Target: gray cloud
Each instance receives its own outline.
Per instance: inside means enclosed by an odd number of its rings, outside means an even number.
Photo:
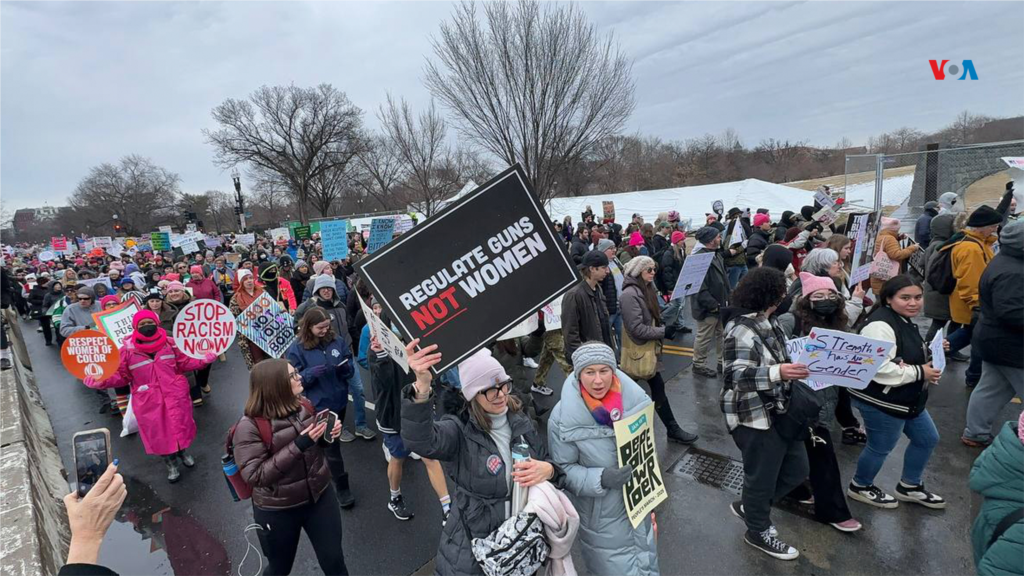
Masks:
[[[389,90],[421,108],[430,98],[420,81],[424,61],[431,54],[429,38],[452,9],[447,2],[109,2],[0,3],[0,154],[3,160],[0,183],[6,206],[60,205],[91,166],[137,152],[182,175],[185,191],[229,190],[230,178],[214,166],[200,129],[212,127],[209,110],[227,97],[243,97],[261,84],[335,84],[366,112],[367,124],[376,125],[374,112]],[[905,125],[937,130],[963,109],[999,116],[1021,115],[1024,73],[1015,63],[1024,48],[1019,26],[1024,9],[1020,3],[772,2],[586,2],[580,5],[602,30],[611,31],[634,61],[638,105],[628,130],[675,140],[735,128],[747,145],[769,136],[829,145],[845,135],[860,144],[870,135]],[[934,81],[927,59],[973,59],[981,79],[976,82]]]

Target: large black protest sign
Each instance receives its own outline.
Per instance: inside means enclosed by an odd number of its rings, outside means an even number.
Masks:
[[[436,344],[443,355],[441,364],[435,367],[437,374],[455,365],[562,294],[581,279],[561,240],[557,237],[523,170],[517,164],[356,265],[358,270],[406,339],[421,338],[420,347]]]

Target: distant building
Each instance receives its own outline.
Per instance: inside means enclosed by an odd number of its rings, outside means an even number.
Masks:
[[[35,222],[35,209],[20,209],[15,212],[13,220],[13,226],[17,234],[22,234],[30,230]]]

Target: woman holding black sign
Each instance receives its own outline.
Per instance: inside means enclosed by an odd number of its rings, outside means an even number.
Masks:
[[[583,556],[589,573],[597,575],[632,575],[651,576],[660,574],[653,525],[649,515],[634,529],[627,514],[622,488],[627,484],[633,472],[630,466],[618,467],[614,421],[634,415],[651,404],[651,400],[639,385],[617,368],[614,351],[601,342],[588,342],[576,350],[572,357],[574,371],[563,384],[561,399],[552,411],[548,425],[548,439],[553,461],[565,471],[566,488],[580,516],[580,536],[583,546]]]
[[[450,516],[444,527],[436,559],[436,573],[443,575],[483,574],[472,552],[472,538],[486,538],[510,516],[514,482],[524,489],[548,481],[561,488],[563,476],[560,468],[547,461],[547,451],[531,420],[522,412],[520,404],[511,394],[511,378],[485,348],[459,364],[459,374],[466,405],[456,414],[446,415],[436,422],[433,418],[434,396],[431,387],[432,376],[430,368],[442,361],[435,344],[416,351],[420,339],[414,339],[406,348],[409,366],[416,375],[416,382],[403,390],[401,436],[406,449],[423,457],[449,462],[447,470],[456,487]],[[529,459],[513,461],[512,453],[527,452]]]

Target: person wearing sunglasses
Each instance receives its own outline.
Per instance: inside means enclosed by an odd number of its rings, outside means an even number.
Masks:
[[[86,285],[77,289],[77,302],[68,306],[61,317],[60,326],[60,333],[66,339],[74,333],[83,330],[96,328],[93,314],[101,311],[100,305],[98,304],[94,290]]]
[[[564,477],[561,468],[549,462],[546,447],[534,424],[523,412],[519,401],[510,394],[512,380],[488,349],[480,350],[458,366],[465,406],[459,413],[446,415],[436,422],[433,417],[434,395],[431,388],[432,376],[430,369],[442,360],[435,344],[416,351],[420,339],[415,339],[406,348],[409,365],[416,377],[415,383],[403,391],[401,437],[406,449],[427,458],[448,462],[447,472],[454,483],[455,492],[450,517],[444,526],[436,559],[435,573],[442,575],[483,574],[473,554],[472,541],[489,535],[511,515],[511,500],[514,482],[525,489],[549,481],[558,488],[562,488]],[[512,462],[513,445],[522,445],[531,458]]]

